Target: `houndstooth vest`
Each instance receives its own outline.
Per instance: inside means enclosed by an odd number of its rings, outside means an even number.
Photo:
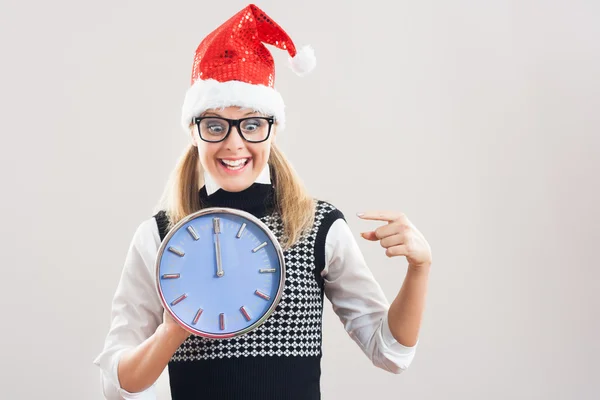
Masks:
[[[285,288],[281,299],[275,311],[264,324],[244,335],[229,339],[213,340],[192,335],[180,346],[168,364],[172,398],[176,400],[189,399],[224,399],[265,400],[276,399],[303,400],[320,399],[320,385],[322,346],[322,318],[324,289],[321,275],[325,262],[325,239],[330,226],[339,218],[344,218],[342,213],[329,203],[317,200],[315,214],[315,221],[311,231],[303,236],[290,248],[284,252],[286,268]],[[283,227],[281,217],[273,208],[274,201],[271,185],[255,184],[242,192],[234,193],[219,191],[208,198],[204,187],[200,192],[201,200],[206,206],[232,207],[250,212],[262,220],[278,239],[282,238]],[[163,211],[155,215],[162,240],[168,234],[165,228],[167,221]]]

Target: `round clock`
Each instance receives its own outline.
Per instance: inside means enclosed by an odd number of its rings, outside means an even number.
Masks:
[[[158,291],[163,306],[184,329],[195,335],[216,339],[229,338],[247,333],[264,323],[276,307],[281,297],[285,280],[285,261],[281,247],[275,236],[261,220],[246,212],[236,209],[211,207],[191,214],[176,224],[165,237],[158,252],[156,263],[156,279]]]

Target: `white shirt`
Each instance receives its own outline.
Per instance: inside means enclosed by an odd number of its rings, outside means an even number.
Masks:
[[[374,278],[346,222],[340,218],[332,224],[326,237],[325,250],[326,262],[323,272],[325,296],[331,301],[333,309],[349,334],[375,366],[397,374],[408,368],[414,357],[417,345],[408,347],[397,342],[392,335],[387,320],[388,302],[380,286]],[[139,393],[129,393],[121,388],[118,380],[117,367],[121,354],[126,350],[138,345],[155,332],[163,317],[163,307],[158,296],[155,279],[155,260],[161,243],[155,219],[151,217],[142,222],[135,232],[126,257],[120,281],[112,302],[112,322],[102,351],[93,362],[101,369],[102,384],[105,397],[110,400],[125,400],[129,399],[156,400],[155,385]],[[205,182],[210,194],[218,189],[215,182],[205,174]],[[261,183],[270,183],[262,173]]]

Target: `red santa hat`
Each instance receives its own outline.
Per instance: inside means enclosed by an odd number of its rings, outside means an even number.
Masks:
[[[275,117],[280,131],[285,127],[284,101],[274,87],[275,77],[275,67],[273,57],[264,44],[269,44],[288,52],[290,67],[300,76],[307,74],[315,67],[316,63],[313,49],[307,45],[298,51],[289,36],[277,23],[254,4],[250,4],[232,17],[204,38],[196,50],[191,77],[191,87],[187,90],[182,111],[182,124],[187,133],[192,119],[208,109],[236,106],[252,109]]]

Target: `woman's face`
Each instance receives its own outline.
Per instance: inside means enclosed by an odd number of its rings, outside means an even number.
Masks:
[[[275,126],[271,129],[271,133],[266,141],[255,143],[248,142],[241,137],[236,127],[231,126],[231,131],[225,140],[215,143],[210,143],[200,138],[197,125],[193,125],[192,132],[194,143],[198,148],[200,162],[204,168],[221,188],[230,192],[240,192],[253,184],[269,160],[271,142],[275,135]],[[202,116],[211,116],[232,119],[261,116],[261,114],[250,110],[237,107],[229,107],[222,109],[205,111]],[[208,131],[218,135],[221,128],[218,121],[203,120],[203,137],[208,137]],[[267,123],[263,120],[250,120],[245,128],[250,131],[256,129],[259,123]]]

